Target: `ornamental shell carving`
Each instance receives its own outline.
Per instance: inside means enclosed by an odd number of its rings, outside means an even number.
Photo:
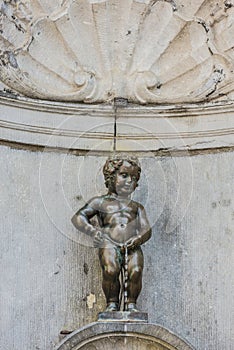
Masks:
[[[29,97],[62,101],[102,102],[118,97],[126,98],[130,101],[144,103],[173,103],[192,102],[224,98],[233,99],[234,82],[233,78],[234,54],[234,0],[116,0],[0,0],[0,80],[13,90]]]

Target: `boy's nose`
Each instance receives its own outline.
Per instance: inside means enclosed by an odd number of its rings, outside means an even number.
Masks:
[[[126,180],[127,183],[131,183],[132,179],[131,176],[128,176]]]

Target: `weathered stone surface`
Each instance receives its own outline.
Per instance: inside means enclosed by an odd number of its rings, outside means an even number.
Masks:
[[[66,339],[63,342],[56,350],[73,350],[71,349],[79,350],[96,350],[100,349],[107,350],[112,350],[116,349],[121,350],[133,350],[137,349],[146,350],[192,350],[192,347],[176,336],[164,328],[157,325],[148,325],[137,323],[138,324],[130,323],[129,324],[123,323],[95,323],[87,326],[80,330],[76,331]]]
[[[202,104],[198,105],[162,106],[153,107],[147,106],[143,107],[135,106],[131,106],[117,109],[116,134],[116,149],[119,151],[129,150],[134,151],[152,151],[159,150],[167,152],[185,151],[185,153],[191,150],[198,150],[228,147],[232,147],[234,140],[234,110],[232,110],[232,104]]]
[[[20,144],[35,146],[42,146],[50,149],[61,150],[76,150],[111,151],[114,147],[114,141],[113,137],[114,133],[115,117],[113,112],[113,108],[110,104],[105,106],[97,105],[89,106],[57,103],[31,100],[6,98],[2,97],[0,100],[0,139]]]
[[[101,272],[97,255],[91,241],[74,229],[70,219],[75,211],[88,199],[96,194],[105,193],[101,169],[106,158],[100,155],[86,157],[45,151],[31,152],[1,146],[0,169],[0,188],[1,192],[0,209],[1,214],[0,231],[1,235],[0,266],[1,312],[0,347],[4,349],[19,350],[31,349],[52,350],[59,341],[61,331],[72,331],[97,320],[97,315],[106,307],[101,285]],[[150,323],[159,324],[186,340],[197,350],[215,350],[220,349],[231,350],[233,346],[233,266],[234,262],[233,243],[234,224],[233,217],[233,194],[234,152],[198,155],[191,157],[156,157],[149,152],[141,158],[142,176],[134,198],[144,205],[153,228],[153,235],[149,244],[144,245],[145,267],[143,277],[143,289],[138,302],[139,309],[148,313]]]
[[[233,99],[234,26],[233,21],[234,12],[233,1],[213,0],[174,1],[164,0],[153,1],[145,0],[127,0],[123,1],[105,0],[101,1],[87,0],[59,1],[39,0],[23,0],[7,1],[1,0],[0,31],[0,79],[10,88],[24,95],[38,98],[53,100],[94,102],[99,101],[109,101],[116,97],[122,97],[142,103],[172,103],[191,102],[215,99]]]
[[[84,150],[88,152],[111,151],[115,149],[119,151],[161,151],[170,152],[213,149],[234,147],[234,106],[233,102],[225,103],[209,103],[197,105],[143,106],[128,104],[124,107],[118,104],[103,105],[99,104],[95,105],[73,104],[35,100],[30,99],[6,97],[0,96],[0,138],[6,142],[19,143],[19,147],[42,146],[55,151],[77,151]]]

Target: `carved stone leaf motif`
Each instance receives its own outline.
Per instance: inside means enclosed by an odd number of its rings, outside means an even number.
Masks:
[[[224,94],[230,94],[234,89],[233,69],[234,61],[234,0],[195,0],[190,2],[182,0],[81,0],[0,0],[0,80],[11,88],[29,97],[62,101],[81,101],[90,102],[111,100],[115,97],[123,97],[136,102],[147,103],[176,103],[200,101],[218,98]]]

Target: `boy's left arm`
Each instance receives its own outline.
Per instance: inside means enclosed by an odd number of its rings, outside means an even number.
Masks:
[[[148,240],[149,240],[152,234],[152,231],[148,220],[146,214],[144,207],[141,205],[139,205],[138,210],[138,232],[137,236],[132,238],[129,241],[128,239],[127,246],[129,248],[133,248],[139,246],[143,244]]]

